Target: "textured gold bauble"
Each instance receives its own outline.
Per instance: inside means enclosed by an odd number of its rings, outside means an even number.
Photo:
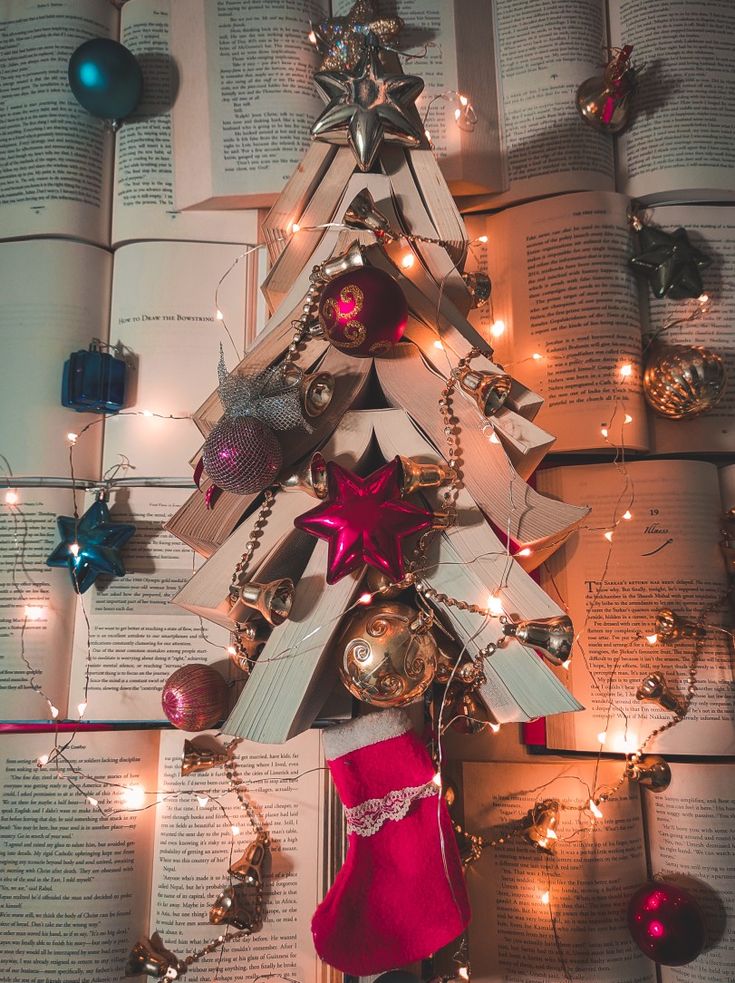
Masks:
[[[719,402],[725,389],[726,375],[724,363],[720,355],[700,346],[673,346],[654,350],[646,365],[643,381],[645,399],[657,414],[675,420],[690,418],[709,411]]]
[[[437,662],[437,646],[431,631],[431,618],[405,604],[390,602],[356,610],[346,619],[334,643],[339,673],[343,683],[350,692],[363,702],[379,707],[398,707],[413,702],[423,694],[434,678]]]

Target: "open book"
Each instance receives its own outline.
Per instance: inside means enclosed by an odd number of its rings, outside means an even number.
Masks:
[[[518,835],[497,848],[484,849],[481,859],[468,870],[467,880],[472,908],[477,914],[469,928],[469,951],[473,979],[481,983],[536,983],[540,980],[572,979],[605,983],[715,983],[733,978],[735,871],[724,863],[735,818],[735,765],[671,764],[672,780],[668,790],[654,794],[628,783],[601,807],[605,816],[595,823],[579,806],[587,806],[587,789],[618,782],[621,772],[621,762],[574,761],[551,764],[463,763],[465,825],[470,831],[497,838],[543,799],[556,799],[562,804],[555,855],[548,858]],[[674,882],[692,893],[703,907],[706,932],[705,950],[694,962],[682,967],[656,966],[635,946],[626,925],[626,908],[632,893],[655,875]],[[548,891],[548,905],[541,899]]]
[[[650,644],[645,636],[654,636],[656,613],[665,607],[696,623],[705,607],[723,600],[729,583],[721,548],[722,513],[735,505],[735,469],[697,461],[668,460],[637,462],[625,465],[630,484],[626,491],[623,473],[614,478],[612,464],[554,468],[538,473],[538,489],[566,501],[591,505],[591,517],[541,569],[541,584],[548,594],[567,609],[580,636],[565,681],[586,709],[578,714],[563,714],[547,720],[547,746],[598,752],[601,732],[607,733],[603,749],[614,752],[633,751],[652,730],[671,719],[671,714],[653,703],[636,700],[636,689],[648,673],[660,671],[676,694],[683,695],[694,645],[691,639]],[[735,754],[732,639],[715,626],[731,623],[731,610],[722,604],[703,619],[709,625],[697,671],[696,692],[685,720],[654,739],[648,749],[660,753],[715,755]],[[633,517],[616,525],[610,545],[603,535],[628,508]]]
[[[148,732],[121,734],[88,733],[78,736],[67,755],[72,765],[103,784],[72,774],[63,760],[59,769],[76,780],[81,792],[54,776],[52,763],[45,770],[33,767],[32,759],[50,751],[48,735],[6,735],[0,756],[0,797],[2,804],[3,925],[0,946],[14,983],[123,981],[128,952],[138,940],[158,930],[166,946],[182,959],[218,936],[224,926],[208,924],[209,908],[229,881],[228,870],[255,836],[221,768],[181,777],[182,732]],[[341,976],[317,959],[309,930],[310,918],[340,863],[341,825],[325,770],[319,731],[310,731],[284,748],[240,743],[235,752],[239,774],[272,842],[271,863],[265,877],[265,918],[262,930],[229,946],[204,958],[196,978],[209,979],[215,971],[226,979],[245,979],[273,973],[305,983],[327,983]],[[126,808],[123,791],[137,785],[146,790],[143,809]],[[108,818],[103,817],[84,797],[92,795]],[[234,837],[230,825],[241,827]]]
[[[0,512],[3,566],[0,572],[0,687],[0,720],[49,720],[46,700],[27,687],[31,678],[21,654],[42,671],[39,682],[62,716],[74,714],[85,671],[87,638],[84,610],[91,620],[90,718],[161,720],[160,687],[177,663],[221,661],[227,634],[212,626],[204,637],[199,620],[165,603],[192,575],[195,554],[163,530],[163,524],[190,495],[193,484],[187,461],[200,446],[201,436],[189,415],[215,384],[219,342],[229,347],[233,363],[244,348],[249,273],[227,279],[221,303],[231,319],[235,353],[222,323],[214,319],[213,286],[242,249],[233,245],[163,242],[131,244],[118,249],[114,259],[107,251],[90,245],[49,240],[0,243],[0,332],[5,340],[0,368],[0,384],[8,405],[22,408],[23,426],[7,412],[0,448],[8,482],[18,491],[18,505]],[[79,599],[74,593],[67,569],[48,569],[44,562],[57,542],[56,515],[73,515],[67,432],[78,432],[98,420],[74,445],[74,473],[81,485],[98,481],[115,466],[129,460],[123,484],[115,486],[110,501],[113,521],[133,522],[138,530],[123,552],[127,576],[98,584]],[[121,349],[129,363],[126,409],[182,419],[121,415],[104,418],[67,409],[60,404],[61,369],[70,352],[86,347],[94,336]],[[42,606],[42,619],[25,624],[24,605]],[[77,490],[80,514],[93,497]],[[130,487],[150,482],[160,487]]]
[[[4,109],[0,121],[3,179],[0,185],[0,239],[48,235],[71,237],[107,246],[137,239],[166,239],[235,242],[256,241],[257,213],[228,214],[182,214],[175,205],[176,179],[170,109],[177,96],[179,71],[168,50],[172,0],[129,0],[122,7],[105,0],[11,0],[0,5],[0,90]],[[81,43],[95,37],[108,37],[121,41],[138,57],[144,77],[143,102],[115,136],[106,131],[103,121],[91,116],[74,100],[66,75],[70,55]]]
[[[731,383],[719,404],[711,412],[691,420],[671,421],[656,415],[646,404],[641,389],[644,335],[660,331],[671,321],[689,316],[698,306],[697,300],[652,299],[647,281],[636,278],[627,261],[634,252],[628,215],[629,199],[613,192],[588,192],[531,202],[490,216],[471,217],[466,221],[471,238],[487,235],[488,245],[472,245],[475,264],[489,272],[493,285],[493,313],[507,328],[499,338],[491,336],[491,312],[481,309],[470,314],[471,321],[492,340],[496,361],[546,400],[536,421],[556,435],[555,452],[609,449],[611,443],[651,453],[731,453],[735,444],[735,387]],[[723,355],[731,380],[735,375],[735,335],[731,329],[735,314],[735,217],[728,208],[697,205],[650,208],[646,219],[669,231],[684,225],[695,245],[713,259],[704,276],[709,302],[702,317],[672,326],[661,335],[662,344],[703,345]],[[631,365],[631,375],[624,379],[620,368]]]
[[[601,0],[575,7],[573,17],[565,4],[518,0],[382,0],[380,10],[401,15],[407,26],[398,43],[413,56],[404,60],[404,71],[422,76],[427,84],[416,105],[453,193],[463,196],[463,208],[495,207],[535,197],[578,190],[614,190],[651,201],[730,200],[735,172],[735,138],[721,111],[732,95],[735,40],[729,0],[661,1],[653,12],[647,0]],[[308,21],[348,12],[352,0],[276,0],[258,5],[246,0],[214,5],[203,0],[177,0],[174,11],[173,47],[181,72],[181,92],[174,111],[178,207],[207,204],[234,207],[270,205],[308,147],[310,125],[324,107],[311,79],[321,60],[307,39]],[[633,43],[635,61],[642,69],[633,125],[618,141],[617,156],[612,138],[581,121],[574,101],[579,83],[602,72],[605,45]],[[451,92],[468,96],[478,120],[474,128],[458,127]],[[266,75],[271,79],[265,92],[259,81]]]

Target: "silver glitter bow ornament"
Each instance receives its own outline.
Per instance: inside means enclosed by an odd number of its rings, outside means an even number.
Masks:
[[[313,427],[304,417],[301,400],[301,373],[294,373],[292,366],[287,377],[280,365],[271,366],[255,376],[228,375],[223,350],[221,344],[218,371],[219,384],[218,392],[225,414],[231,418],[246,417],[257,418],[274,430],[279,431],[300,428],[312,433]]]

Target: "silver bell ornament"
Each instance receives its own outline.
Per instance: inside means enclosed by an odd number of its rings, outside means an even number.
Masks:
[[[719,354],[701,346],[683,346],[656,347],[646,363],[643,380],[643,390],[647,402],[657,414],[672,420],[688,419],[707,412],[717,405],[724,393],[726,381],[726,372],[723,360]]]
[[[561,666],[570,658],[574,639],[574,628],[571,619],[565,615],[541,619],[525,620],[503,624],[503,634],[508,637],[515,637],[524,644],[539,651],[552,665]]]

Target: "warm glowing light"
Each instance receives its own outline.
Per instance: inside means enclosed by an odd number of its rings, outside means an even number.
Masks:
[[[237,654],[237,650],[235,646],[233,645],[229,645],[226,650],[229,656],[234,656]]]
[[[84,701],[79,703],[77,708],[79,717],[82,718],[87,707],[87,702]]]
[[[294,235],[299,232],[301,227],[300,227],[299,223],[294,222],[291,227],[291,231]]]
[[[603,438],[607,439],[609,434],[609,431],[607,427],[601,427],[600,432],[603,437]]]
[[[537,361],[542,360],[543,356],[543,355],[537,352],[533,353],[531,357],[532,359]]]
[[[231,828],[231,832],[233,836],[239,836],[241,831],[240,827],[236,825],[232,825]]]
[[[208,804],[209,797],[204,795],[198,795],[197,800],[200,807],[203,808]]]
[[[317,38],[315,33],[312,29],[308,35],[308,41],[314,45],[316,45],[317,41]]]
[[[488,241],[488,236],[486,235],[480,235],[477,240],[479,242],[485,245]]]
[[[604,533],[604,538],[610,543],[612,542],[613,536],[613,530],[609,530]]]
[[[142,415],[145,417],[153,417],[153,412],[147,409],[142,411]]]
[[[456,121],[459,121],[461,117],[461,109],[457,107],[454,111],[454,116]]]
[[[57,719],[59,715],[59,709],[55,706],[49,702],[49,708],[52,718],[53,719]]]
[[[632,415],[626,413],[624,417],[624,424],[628,424],[632,423],[633,419]]]
[[[361,594],[359,598],[357,603],[364,605],[369,605],[372,601],[373,598],[371,593],[367,592]]]
[[[501,599],[496,595],[490,595],[488,599],[488,610],[490,614],[495,617],[500,617],[503,613],[503,607]]]
[[[26,606],[24,612],[26,619],[30,621],[39,621],[43,616],[44,609],[39,606]]]
[[[625,520],[631,520],[633,517],[632,513],[630,510],[626,510],[622,515],[622,519]]]
[[[94,807],[98,807],[99,804],[97,799],[91,796],[88,796],[86,800],[90,806]]]
[[[592,797],[589,801],[589,809],[593,816],[597,819],[603,819],[603,814],[596,803]]]
[[[561,667],[566,670],[569,670],[571,663],[571,658],[567,658],[564,662],[561,663]]]
[[[74,542],[69,545],[69,551],[74,557],[78,556],[80,549],[79,543]]]
[[[493,430],[489,437],[489,442],[496,444],[497,444],[501,443],[497,435],[494,430]]]
[[[141,785],[138,784],[125,788],[122,793],[125,806],[131,809],[139,809],[143,807],[145,803],[145,790]]]
[[[436,772],[433,776],[431,781],[436,787],[441,788],[442,784],[442,777],[440,772]]]
[[[545,832],[545,837],[549,840],[557,840],[558,836],[556,832],[553,828],[547,828]]]
[[[492,722],[489,724],[491,731],[495,734],[496,734],[500,731],[501,727],[501,725],[497,723]]]
[[[444,348],[443,343],[439,340],[435,340],[433,344],[435,348],[439,350],[443,350]]]
[[[224,320],[224,315],[222,311],[218,308],[217,308],[215,316],[217,320],[222,321]]]
[[[600,745],[604,745],[607,739],[607,735],[606,731],[602,731],[597,734],[597,740]]]
[[[703,293],[698,297],[698,301],[701,305],[705,305],[709,301],[709,297],[707,293]]]
[[[427,141],[431,142],[431,135],[429,130],[427,129],[425,129],[425,134]]]
[[[492,325],[490,329],[491,333],[493,337],[497,338],[501,337],[504,333],[506,329],[505,322],[501,319],[497,319]]]
[[[532,555],[532,551],[529,547],[525,547],[519,551],[516,555],[522,557],[527,557]]]
[[[408,253],[403,256],[401,260],[401,264],[402,268],[407,270],[411,268],[414,264],[415,260],[413,253]]]
[[[658,640],[658,635],[659,634],[655,633],[650,635],[645,636],[646,640],[649,645],[655,645]]]
[[[469,980],[469,972],[467,967],[461,967],[458,969],[457,976],[460,978],[467,981]]]
[[[544,891],[541,896],[541,903],[544,905],[550,905],[550,895],[549,891]]]
[[[5,503],[9,505],[14,505],[18,503],[19,499],[18,493],[13,490],[8,490],[5,494]]]
[[[49,754],[43,754],[38,757],[36,762],[38,767],[41,768],[47,764],[49,760]]]
[[[69,432],[65,435],[70,444],[75,444],[78,438],[78,434],[73,432]]]
[[[621,377],[625,379],[631,377],[633,372],[633,368],[630,363],[626,363],[620,367],[620,373]]]
[[[467,97],[461,94],[458,96],[461,106],[465,107],[467,106],[469,101]],[[460,975],[462,974],[462,970],[460,970]]]

